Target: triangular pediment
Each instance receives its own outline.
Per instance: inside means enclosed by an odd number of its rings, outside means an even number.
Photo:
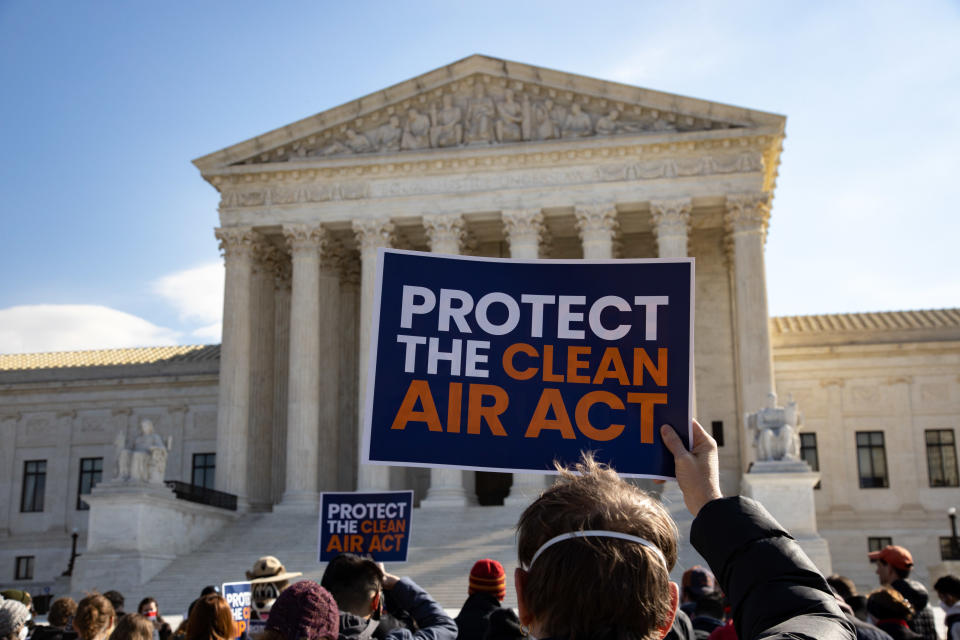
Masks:
[[[194,162],[206,175],[236,165],[312,162],[429,151],[539,142],[764,127],[782,134],[784,116],[695,99],[478,55],[473,56],[198,159]]]

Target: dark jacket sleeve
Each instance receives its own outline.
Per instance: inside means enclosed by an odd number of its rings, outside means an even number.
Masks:
[[[388,634],[388,640],[455,640],[457,633],[457,627],[454,621],[430,595],[409,578],[402,578],[387,592],[386,601],[388,613],[398,609],[408,612],[416,622],[418,630],[414,632],[407,629],[395,629]]]
[[[827,640],[854,640],[854,629],[844,616],[823,577],[796,542],[757,501],[741,497],[713,500],[701,509],[691,528],[691,542],[711,567],[732,606],[735,627],[740,640],[759,638]]]

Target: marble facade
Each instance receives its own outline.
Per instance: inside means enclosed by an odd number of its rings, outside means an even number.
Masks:
[[[934,519],[950,500],[950,490],[924,488],[923,424],[955,429],[960,406],[958,313],[940,324],[876,333],[867,324],[836,335],[822,329],[786,330],[791,319],[768,319],[764,251],[786,118],[480,56],[474,56],[195,160],[195,165],[220,195],[218,240],[225,259],[223,346],[204,358],[121,365],[24,368],[21,358],[0,369],[0,439],[15,444],[0,448],[0,586],[12,585],[14,556],[36,555],[37,580],[51,581],[67,565],[70,531],[77,526],[85,543],[86,512],[74,509],[79,458],[98,455],[111,470],[115,427],[133,432],[142,418],[152,419],[162,437],[174,436],[167,478],[189,482],[191,454],[216,451],[216,489],[237,495],[241,512],[310,512],[322,490],[413,489],[421,509],[474,505],[491,480],[480,473],[360,465],[358,453],[376,250],[386,246],[442,253],[527,258],[696,257],[695,408],[701,424],[724,433],[720,459],[723,492],[736,494],[755,453],[743,426],[743,414],[763,407],[770,391],[797,399],[808,431],[818,433],[823,488],[815,492],[817,521],[830,546],[834,569],[850,574],[865,588],[872,584],[865,562],[866,531],[894,531],[894,539],[932,563]],[[853,433],[866,423],[888,431],[897,467],[915,469],[885,490],[858,490]],[[49,460],[47,504],[43,513],[19,512],[23,462],[37,458]],[[525,474],[514,477],[505,502],[520,504],[545,485],[545,477]]]

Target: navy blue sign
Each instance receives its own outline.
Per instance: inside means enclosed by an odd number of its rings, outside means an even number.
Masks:
[[[413,491],[395,491],[393,492],[370,493],[354,492],[348,493],[326,492],[321,494],[319,540],[319,562],[325,562],[344,552],[370,556],[377,561],[406,562],[409,542]]]
[[[554,460],[571,465],[587,450],[625,476],[673,478],[673,459],[659,437],[659,425],[672,423],[689,443],[694,260],[690,258],[643,260],[513,260],[448,256],[386,249],[379,252],[374,321],[371,330],[370,371],[365,410],[364,462],[497,471],[553,471]]]
[[[248,638],[251,611],[252,591],[250,582],[233,582],[231,583],[223,583],[221,587],[221,593],[226,600],[231,610],[234,622],[235,638]]]

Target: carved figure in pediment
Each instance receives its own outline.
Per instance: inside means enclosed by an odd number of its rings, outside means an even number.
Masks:
[[[349,150],[355,153],[365,153],[373,150],[373,146],[368,138],[363,133],[359,133],[349,127],[346,131],[346,136],[344,143]]]
[[[521,105],[514,100],[514,91],[507,89],[504,96],[504,100],[497,105],[497,112],[499,117],[495,123],[495,131],[497,142],[508,142],[521,140],[523,129],[523,110]]]
[[[372,144],[380,151],[399,151],[403,130],[400,125],[400,120],[398,116],[391,116],[388,122],[373,130],[369,135]]]
[[[496,113],[496,109],[492,98],[487,96],[483,84],[477,82],[474,86],[473,96],[469,103],[467,111],[467,127],[465,133],[465,142],[491,142],[493,131],[493,121]]]
[[[534,129],[534,135],[536,139],[541,140],[556,138],[559,130],[555,122],[551,113],[554,107],[552,100],[548,99],[545,101],[535,103],[532,108],[533,112],[532,116]]]
[[[414,150],[428,147],[430,143],[429,136],[431,123],[429,117],[412,108],[407,111],[407,119],[401,140],[401,149],[406,150]]]
[[[463,138],[462,112],[461,108],[455,105],[451,94],[444,94],[442,101],[442,105],[439,111],[433,106],[431,112],[432,125],[429,133],[431,147],[446,147],[459,145]]]
[[[593,134],[593,125],[589,115],[583,111],[579,104],[574,103],[571,107],[571,110],[564,121],[562,129],[562,137],[566,138],[573,137],[584,137]]]
[[[616,133],[622,123],[618,122],[619,115],[620,115],[618,110],[614,109],[607,114],[600,117],[597,121],[595,128],[597,135],[612,135]]]

